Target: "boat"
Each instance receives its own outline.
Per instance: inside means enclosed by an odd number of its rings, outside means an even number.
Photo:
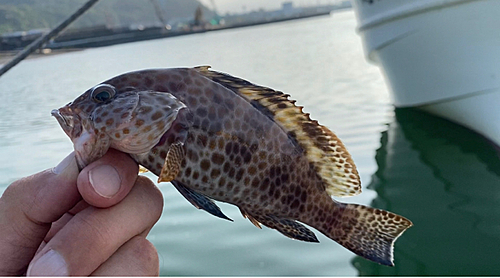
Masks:
[[[460,124],[481,134],[500,146],[500,113],[498,107],[500,103],[500,33],[498,29],[500,25],[500,1],[494,0],[352,0],[358,23],[357,32],[361,36],[367,60],[379,66],[388,86],[395,107],[414,107]]]

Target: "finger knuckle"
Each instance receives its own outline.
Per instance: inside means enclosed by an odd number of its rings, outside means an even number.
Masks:
[[[155,184],[149,179],[143,176],[139,176],[136,183],[136,187],[140,187],[142,190],[142,197],[146,200],[149,207],[148,209],[150,213],[154,216],[156,220],[158,220],[163,210],[163,197],[161,192]]]
[[[132,251],[138,266],[141,266],[143,274],[154,275],[158,275],[159,271],[159,258],[157,250],[152,243],[143,237],[137,236],[133,238],[128,242],[132,245]]]

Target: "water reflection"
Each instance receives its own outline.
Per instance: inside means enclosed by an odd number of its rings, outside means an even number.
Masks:
[[[396,110],[396,120],[390,124],[388,131],[382,133],[381,148],[377,150],[376,159],[378,168],[369,187],[377,191],[378,197],[372,202],[374,207],[386,209],[408,217],[415,224],[397,242],[395,248],[395,268],[390,268],[378,265],[359,258],[354,258],[353,263],[361,275],[499,275],[500,267],[498,260],[500,241],[500,162],[498,150],[482,137],[450,122],[412,109]]]

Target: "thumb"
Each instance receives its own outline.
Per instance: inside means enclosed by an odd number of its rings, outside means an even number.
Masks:
[[[77,178],[79,173],[74,154],[70,153],[56,168],[46,170],[28,177],[23,178],[15,182],[8,187],[0,199],[0,275],[19,275],[24,273],[30,261],[50,228],[52,223],[73,207],[81,198],[76,185]]]

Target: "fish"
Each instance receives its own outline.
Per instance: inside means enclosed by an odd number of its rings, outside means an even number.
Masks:
[[[310,226],[354,253],[369,260],[388,266],[394,266],[393,250],[396,239],[413,224],[405,217],[383,210],[356,204],[341,203],[332,198],[354,196],[361,192],[360,177],[353,160],[343,143],[334,133],[311,118],[289,95],[222,72],[211,70],[209,65],[191,68],[146,69],[119,75],[90,88],[72,102],[51,112],[73,143],[77,164],[80,169],[100,158],[111,148],[127,153],[140,165],[158,176],[158,182],[170,182],[192,205],[222,219],[233,221],[223,213],[214,201],[225,202],[239,207],[242,215],[258,228],[264,226],[276,230],[289,238],[309,242],[319,242],[315,234],[306,225]]]

